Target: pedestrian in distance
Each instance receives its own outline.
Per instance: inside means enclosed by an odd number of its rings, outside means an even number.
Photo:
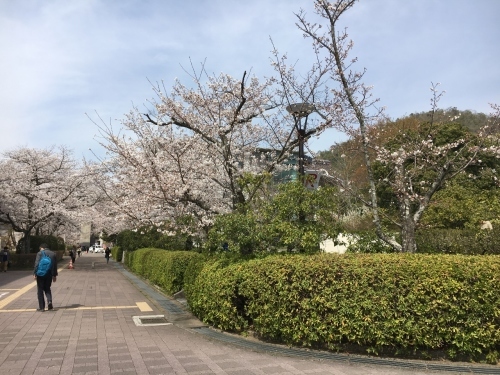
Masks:
[[[1,254],[1,270],[3,270],[3,272],[7,272],[7,270],[9,262],[9,251],[7,246],[5,246]]]
[[[70,249],[69,253],[70,259],[71,257],[71,261],[74,265],[76,258],[76,251],[72,249]]]
[[[110,254],[110,250],[109,247],[106,246],[105,249],[105,254],[106,262],[109,263]]]
[[[77,248],[77,253],[79,258],[81,255],[82,247],[80,246]]]
[[[49,250],[47,245],[43,243],[39,246],[40,251],[37,253],[34,266],[34,279],[36,279],[37,285],[37,292],[39,307],[37,310],[41,312],[45,311],[45,297],[47,300],[48,311],[53,309],[51,288],[52,282],[56,282],[58,274],[57,265],[57,260],[56,255],[53,251]]]

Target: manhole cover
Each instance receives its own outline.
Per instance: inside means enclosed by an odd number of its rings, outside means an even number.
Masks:
[[[137,327],[138,326],[154,326],[169,325],[173,323],[169,323],[167,319],[162,315],[151,315],[149,316],[135,316],[134,315],[133,320]]]

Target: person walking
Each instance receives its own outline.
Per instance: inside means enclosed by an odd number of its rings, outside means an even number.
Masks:
[[[79,258],[81,255],[82,247],[80,246],[77,248],[77,253]]]
[[[4,271],[2,272],[7,272],[7,270],[9,262],[9,251],[7,246],[5,246],[1,254],[1,262],[2,268],[0,269]]]
[[[56,282],[58,274],[57,265],[57,259],[55,253],[48,249],[47,245],[43,243],[39,246],[40,251],[37,253],[34,266],[34,279],[36,279],[37,285],[37,291],[39,306],[40,307],[36,310],[41,312],[45,311],[45,302],[44,293],[47,300],[48,311],[53,309],[51,288],[52,282]]]
[[[106,246],[105,249],[105,254],[106,262],[109,263],[110,254],[110,250],[109,247]]]
[[[71,262],[74,264],[76,260],[76,251],[74,249],[70,249],[69,253],[70,259],[71,257]]]

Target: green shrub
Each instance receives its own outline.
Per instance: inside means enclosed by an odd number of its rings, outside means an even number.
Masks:
[[[205,255],[201,255],[197,257],[194,257],[189,261],[184,274],[184,286],[183,288],[187,299],[194,300],[193,293],[193,289],[196,285],[196,281],[204,266],[209,261],[209,257]]]
[[[120,262],[122,261],[123,253],[123,249],[119,246],[113,246],[115,247],[111,248],[111,254],[114,260],[118,262]]]
[[[238,296],[238,286],[241,282],[238,272],[233,272],[233,267],[240,267],[243,265],[233,264],[229,267],[226,259],[219,260],[215,258],[211,258],[202,265],[198,263],[197,267],[201,269],[195,283],[186,284],[186,297],[192,312],[200,319],[222,329],[232,331],[241,331],[247,329],[249,325],[247,320],[239,309],[240,305],[237,300]]]
[[[429,254],[458,254],[475,255],[500,254],[500,229],[495,228],[491,230],[453,229],[421,229],[416,233],[417,252]],[[395,251],[391,247],[378,238],[373,231],[354,232],[354,234],[358,239],[348,247],[347,252],[352,253],[390,253]]]
[[[134,251],[127,251],[126,256],[126,265],[134,272],[144,277],[143,268],[144,264],[147,257],[151,254],[151,250],[160,250],[162,249],[145,248]]]
[[[357,239],[351,243],[348,247],[346,252],[351,253],[392,253],[396,251],[389,245],[384,242],[380,239],[378,237],[374,231],[364,231],[362,232],[357,232],[353,235]]]
[[[491,362],[497,360],[500,347],[500,256],[427,255],[419,254],[323,254],[311,256],[276,256],[223,266],[217,262],[207,262],[190,288],[188,301],[194,313],[207,323],[222,329],[240,331],[250,328],[263,338],[291,345],[337,349],[351,345],[363,346],[369,353],[392,352],[438,351],[447,353],[450,358],[465,356],[472,359],[486,359]]]
[[[11,252],[9,255],[10,269],[19,270],[33,269],[35,261],[36,255],[35,253],[25,254],[16,254]],[[64,251],[54,251],[58,262],[63,259]]]
[[[148,248],[137,250],[133,252],[127,252],[128,257],[127,264],[132,271],[142,276],[148,280],[153,284],[158,286],[167,293],[171,295],[181,290],[184,285],[184,273],[190,261],[195,258],[202,256],[198,253],[186,251],[169,251],[161,249]]]
[[[43,243],[47,244],[48,248],[54,251],[65,250],[65,245],[64,241],[61,237],[57,237],[50,235],[44,235],[40,236],[30,236],[30,253],[37,253],[39,250],[39,246]],[[21,239],[18,243],[16,252],[19,254],[23,253],[25,239],[21,237]]]
[[[138,230],[125,230],[116,235],[116,243],[125,251],[134,251],[141,248],[156,248],[167,249],[190,250],[193,246],[193,238],[189,235],[181,233],[178,233],[172,236],[170,235],[163,234],[161,230],[155,226],[149,227],[145,226],[137,229]]]
[[[466,254],[476,255],[493,254],[500,254],[500,229],[495,228],[491,230],[451,229],[424,229],[418,232],[416,238],[418,253]]]

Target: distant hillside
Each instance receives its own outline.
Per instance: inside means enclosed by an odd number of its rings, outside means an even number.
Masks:
[[[341,143],[336,144],[331,146],[329,150],[322,151],[317,154],[315,158],[330,161],[330,166],[324,167],[328,172],[343,176],[349,176],[349,178],[357,187],[366,187],[367,181],[367,175],[361,148],[360,139],[354,138]],[[373,146],[380,146],[386,143],[387,140],[392,138],[399,132],[406,129],[415,129],[421,124],[429,123],[432,119],[432,112],[421,112],[413,114],[393,120],[385,120],[370,128],[369,132],[371,141]],[[488,115],[469,110],[461,111],[456,108],[450,108],[445,110],[437,110],[434,114],[434,123],[458,123],[467,128],[473,133],[477,133],[481,128],[487,124],[489,117]]]
[[[461,111],[454,107],[450,108],[437,110],[434,114],[434,122],[450,122],[459,123],[472,131],[472,132],[477,133],[481,128],[487,124],[489,116],[483,113],[467,110]],[[353,147],[355,142],[357,141],[349,140],[339,144],[332,145],[329,150],[320,151],[317,155],[317,159],[322,159],[329,160],[333,163],[337,162],[340,155],[345,154],[346,149],[353,151]],[[430,111],[426,112],[411,113],[410,115],[399,118],[395,120],[384,122],[376,126],[381,129],[399,122],[407,120],[413,120],[420,123],[430,122],[432,118],[432,113]]]
[[[436,123],[437,122],[454,122],[459,123],[475,133],[477,133],[481,128],[487,124],[488,118],[486,114],[473,111],[469,110],[461,111],[454,107],[443,110],[439,110],[434,113]],[[431,112],[421,112],[419,113],[411,114],[406,117],[414,118],[422,122],[426,122],[430,121],[431,117]]]

